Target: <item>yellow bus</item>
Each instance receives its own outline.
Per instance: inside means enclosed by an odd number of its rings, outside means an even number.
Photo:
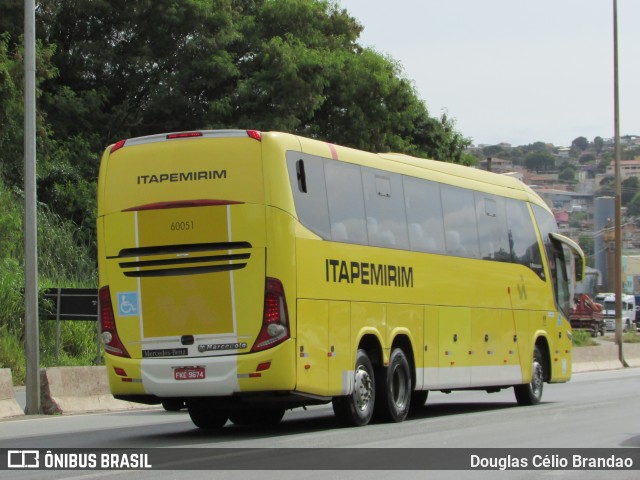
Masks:
[[[516,179],[458,165],[394,154],[374,154],[283,133],[223,130],[173,133],[129,139],[107,147],[101,161],[98,198],[98,233],[101,327],[111,393],[118,399],[150,404],[173,402],[186,406],[193,422],[200,428],[220,428],[229,420],[237,424],[271,424],[279,422],[287,409],[332,402],[337,419],[345,425],[366,425],[373,417],[395,422],[404,420],[410,409],[424,406],[429,391],[481,389],[491,392],[513,386],[518,404],[540,403],[544,383],[570,380],[572,349],[568,312],[573,281],[581,277],[585,258],[576,243],[558,234],[552,212],[533,191]]]

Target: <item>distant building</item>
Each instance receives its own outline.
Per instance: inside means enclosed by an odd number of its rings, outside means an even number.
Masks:
[[[516,178],[521,181],[523,181],[524,177],[524,173],[520,171],[508,171],[510,172],[506,172],[502,173],[503,175],[508,176],[515,178]]]
[[[627,146],[636,145],[640,145],[640,136],[632,135],[626,135],[622,137],[621,136],[620,141],[621,145]]]
[[[512,170],[513,166],[511,161],[494,157],[490,157],[485,159],[480,162],[480,169],[485,170],[489,170],[493,172],[499,173],[503,173],[508,172]]]
[[[633,160],[621,160],[620,165],[620,177],[622,181],[628,178],[633,176],[640,177],[640,159]],[[606,173],[607,176],[614,176],[615,172],[615,165],[613,161],[607,166]]]
[[[527,172],[524,177],[524,181],[529,185],[533,185],[544,186],[550,187],[558,183],[558,173],[546,174],[542,174]]]
[[[557,224],[560,231],[566,231],[569,227],[569,213],[565,211],[559,211],[554,213],[555,219]]]
[[[593,210],[593,194],[581,193],[563,190],[539,187],[532,187],[551,208],[567,212],[585,211],[588,212]]]
[[[633,294],[640,293],[640,256],[632,255],[630,256],[622,256],[623,276],[624,285],[623,286],[625,293]]]

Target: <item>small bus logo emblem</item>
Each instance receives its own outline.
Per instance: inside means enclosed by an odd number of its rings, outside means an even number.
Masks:
[[[40,454],[38,450],[8,450],[7,454],[8,456],[7,460],[7,464],[8,468],[39,468],[39,456]]]

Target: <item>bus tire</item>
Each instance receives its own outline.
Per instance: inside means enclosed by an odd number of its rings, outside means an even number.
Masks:
[[[365,350],[359,349],[356,356],[353,391],[350,395],[338,397],[334,397],[332,401],[334,413],[341,424],[347,426],[363,426],[369,423],[373,415],[375,400],[375,377],[372,364]]]
[[[388,368],[381,367],[377,370],[376,383],[377,383],[376,394],[375,414],[376,418],[384,421],[401,422],[407,417],[410,409],[412,393],[412,386],[411,373],[408,360],[402,349],[394,348],[391,353]]]
[[[161,404],[165,411],[172,412],[176,412],[181,410],[185,405],[184,401],[179,399],[166,399],[161,402]]]
[[[532,368],[532,378],[530,383],[514,386],[514,390],[516,398],[518,404],[523,406],[534,405],[540,403],[542,397],[544,381],[544,373],[545,369],[543,356],[538,346],[534,346],[534,350]]]
[[[410,408],[410,412],[417,412],[421,410],[425,405],[428,397],[429,391],[427,390],[417,390],[413,392],[412,391]]]
[[[240,410],[232,412],[229,417],[229,420],[233,423],[237,425],[266,426],[274,426],[280,423],[285,413],[285,409],[256,408],[254,409]]]
[[[226,411],[217,410],[215,406],[209,405],[203,402],[188,402],[187,405],[189,415],[192,421],[198,428],[210,430],[223,428],[228,419],[228,412]]]

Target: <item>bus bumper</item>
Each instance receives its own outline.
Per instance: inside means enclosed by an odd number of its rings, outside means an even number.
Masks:
[[[244,392],[265,391],[290,391],[295,389],[295,341],[291,339],[271,349],[256,353],[192,358],[169,358],[135,359],[116,357],[107,354],[107,368],[111,393],[120,396],[127,396],[130,401],[135,401],[130,395],[153,396],[160,398],[201,397],[222,397]],[[186,378],[175,372],[189,372]]]

